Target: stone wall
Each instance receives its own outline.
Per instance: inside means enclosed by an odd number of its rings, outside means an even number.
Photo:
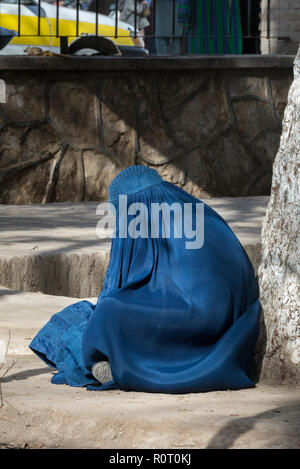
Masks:
[[[261,34],[261,52],[264,54],[292,54],[296,55],[300,41],[300,0],[261,0],[261,22],[260,26]],[[270,6],[269,34],[270,39],[266,39],[268,32],[268,2]]]
[[[292,57],[209,57],[173,59],[158,58],[148,59],[72,59],[25,57],[0,57],[0,77],[6,81],[7,103],[0,105],[0,203],[20,204],[107,199],[107,187],[114,176],[124,167],[134,164],[145,164],[156,168],[163,177],[199,197],[266,195],[270,192],[272,164],[278,148],[281,131],[281,122],[292,77]]]

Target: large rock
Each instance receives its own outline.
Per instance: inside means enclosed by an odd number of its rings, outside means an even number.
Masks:
[[[135,149],[136,143],[135,126],[136,128],[132,92],[127,80],[121,79],[117,81],[110,79],[106,79],[101,83],[99,101],[101,120],[101,143],[103,152],[122,168],[134,164],[135,158]]]
[[[20,125],[21,124],[31,125],[44,121],[46,113],[45,94],[46,87],[44,82],[38,81],[34,78],[29,79],[25,79],[19,76],[13,83],[8,83],[6,87],[6,103],[3,108],[6,119],[9,122],[16,122]]]
[[[266,330],[265,354],[262,366],[261,378],[273,384],[284,383],[300,383],[300,377],[300,222],[300,202],[299,179],[300,157],[300,48],[294,64],[294,80],[289,92],[288,103],[284,113],[283,130],[280,143],[280,147],[274,162],[271,197],[263,224],[262,239],[262,260],[259,270],[260,292],[264,315],[265,327],[262,327],[262,332],[259,343],[260,347],[264,342],[264,330]]]
[[[82,148],[99,148],[99,113],[97,97],[97,92],[83,84],[76,82],[66,82],[64,83],[55,84],[49,88],[49,114],[50,120],[57,133],[61,135],[66,141],[75,147]]]
[[[69,148],[63,156],[57,171],[57,180],[54,181],[55,187],[55,195],[52,201],[61,202],[66,198],[75,202],[82,201],[84,196],[84,186],[83,163],[81,151],[75,150]]]
[[[119,170],[114,161],[104,154],[91,151],[85,151],[83,154],[83,158],[85,178],[85,195],[84,200],[104,200],[108,199],[107,187],[114,177],[118,174]]]
[[[49,179],[53,163],[51,160],[52,158],[50,154],[43,159],[35,161],[29,162],[27,167],[22,167],[22,165],[16,168],[11,168],[2,175],[0,170],[0,182],[1,188],[0,199],[1,203],[10,204],[13,200],[14,204],[19,204],[42,203],[45,197],[45,182]]]
[[[200,89],[196,94],[192,94],[182,107],[169,122],[172,133],[176,135],[176,139],[191,149],[210,142],[210,140],[215,138],[228,127],[229,118],[225,92],[221,85],[218,81],[211,80],[207,86]]]
[[[61,141],[47,124],[42,124],[41,126],[35,127],[31,127],[5,126],[0,134],[0,180],[1,186],[0,199],[0,203],[13,203],[17,204],[32,203],[41,203],[45,200],[53,166],[60,149]]]
[[[247,105],[245,106],[244,100],[238,100],[233,103],[233,107],[236,120],[239,131],[243,137],[247,138],[251,138],[255,136],[260,132],[265,129],[272,128],[276,127],[278,122],[276,118],[272,112],[272,108],[269,103],[256,99],[249,98],[251,99],[247,99]]]

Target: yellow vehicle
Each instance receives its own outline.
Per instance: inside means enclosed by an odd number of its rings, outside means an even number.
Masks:
[[[108,16],[84,10],[60,6],[43,1],[39,4],[37,0],[0,0],[0,54],[24,54],[27,47],[33,46],[56,53],[60,53],[60,37],[65,37],[70,50],[80,53],[82,43],[86,53],[92,53],[107,54],[109,42],[113,41],[120,53],[128,56],[147,55],[142,37],[134,33],[134,27],[118,20],[116,29],[115,20]],[[94,46],[88,47],[89,40]]]

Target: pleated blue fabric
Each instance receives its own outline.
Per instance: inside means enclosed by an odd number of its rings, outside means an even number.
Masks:
[[[120,230],[131,223],[136,215],[130,215],[119,203],[119,195],[127,196],[126,209],[134,203],[140,203],[148,209],[145,216],[150,232],[152,204],[178,204],[184,213],[186,204],[190,204],[192,214],[196,216],[196,205],[202,202],[174,185],[163,180],[155,170],[142,166],[132,166],[122,171],[109,186],[109,197],[116,210],[116,231],[112,242],[109,265],[106,274],[104,287],[95,306],[84,300],[70,306],[53,316],[31,342],[30,347],[46,364],[57,368],[58,373],[52,378],[52,382],[74,386],[87,386],[94,390],[115,389],[169,393],[181,393],[248,388],[254,386],[249,374],[259,330],[260,307],[257,283],[252,265],[246,253],[230,227],[211,207],[204,203],[204,244],[196,249],[187,249],[186,241],[191,241],[185,234],[180,238],[176,237],[175,230],[171,228],[170,237],[163,237],[162,227],[167,221],[165,211],[161,216],[161,224],[156,237],[120,237]],[[97,361],[110,361],[113,380],[100,386],[91,374],[91,368]],[[171,222],[176,221],[171,210]]]

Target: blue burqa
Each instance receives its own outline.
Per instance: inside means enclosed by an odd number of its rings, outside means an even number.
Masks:
[[[30,344],[30,348],[43,360],[58,371],[52,378],[52,382],[103,390],[117,388],[125,390],[172,393],[182,393],[247,388],[255,386],[248,375],[259,330],[260,303],[258,297],[258,288],[252,264],[240,243],[225,221],[209,205],[204,204],[204,241],[201,247],[188,249],[186,242],[192,240],[184,232],[181,238],[175,232],[181,224],[170,209],[171,228],[169,236],[163,228],[168,213],[163,211],[153,237],[124,237],[124,227],[134,222],[138,232],[137,215],[143,213],[143,221],[148,223],[150,233],[152,204],[166,203],[169,207],[176,202],[183,211],[188,207],[194,221],[200,201],[176,186],[163,180],[155,170],[142,166],[133,166],[124,170],[114,179],[109,188],[109,197],[116,210],[116,225],[104,287],[95,306],[87,301],[80,301],[55,314],[38,333]],[[108,359],[114,380],[100,386],[91,374],[92,364]],[[149,213],[136,210],[128,213],[119,205],[120,195],[127,197],[126,209],[134,203],[142,203]]]

